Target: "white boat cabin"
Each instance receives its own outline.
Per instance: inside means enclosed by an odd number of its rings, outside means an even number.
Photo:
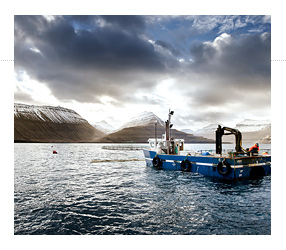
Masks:
[[[171,140],[166,140],[165,138],[159,139],[151,138],[147,141],[149,142],[150,149],[157,152],[157,154],[171,154],[180,155],[180,152],[184,150],[184,139],[175,139],[171,138]]]

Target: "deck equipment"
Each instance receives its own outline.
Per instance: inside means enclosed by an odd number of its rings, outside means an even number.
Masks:
[[[251,179],[271,174],[271,154],[260,154],[256,151],[250,152],[242,148],[242,135],[239,130],[227,127],[222,127],[219,125],[215,132],[216,136],[216,149],[215,153],[206,151],[194,152],[196,153],[184,151],[184,139],[178,139],[170,138],[171,117],[175,112],[169,110],[168,119],[165,123],[166,127],[165,133],[161,138],[157,138],[156,123],[155,126],[155,138],[151,138],[148,140],[150,148],[149,150],[143,149],[146,165],[157,169],[174,170],[198,173],[207,176],[215,177],[230,180],[246,179],[250,178]],[[222,135],[235,135],[235,152],[230,152],[224,151],[222,148]]]

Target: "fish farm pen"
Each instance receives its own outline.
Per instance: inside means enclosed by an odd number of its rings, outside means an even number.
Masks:
[[[102,146],[101,150],[102,149],[109,150],[131,150],[129,151],[134,150],[142,150],[147,148],[147,146],[145,147],[141,146],[143,147],[131,145],[113,145],[111,146]]]

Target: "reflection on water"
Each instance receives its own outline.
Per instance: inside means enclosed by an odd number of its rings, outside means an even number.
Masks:
[[[119,151],[103,150],[99,144],[53,144],[59,153],[54,156],[51,152],[51,144],[15,144],[15,207],[14,228],[15,234],[199,234],[203,235],[218,234],[270,234],[271,218],[271,203],[270,190],[271,176],[267,176],[257,180],[253,180],[234,182],[224,182],[204,177],[194,173],[183,173],[179,171],[164,171],[146,167],[144,162],[111,162],[91,163],[92,160],[111,159],[143,159],[142,151]]]

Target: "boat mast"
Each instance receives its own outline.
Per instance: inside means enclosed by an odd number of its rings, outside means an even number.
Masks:
[[[166,136],[167,150],[167,154],[169,154],[170,150],[170,129],[172,126],[171,122],[170,124],[171,120],[171,115],[175,114],[174,113],[174,111],[170,111],[170,108],[169,111],[168,120],[165,122],[166,126]]]
[[[157,120],[155,123],[155,148],[157,148]]]

